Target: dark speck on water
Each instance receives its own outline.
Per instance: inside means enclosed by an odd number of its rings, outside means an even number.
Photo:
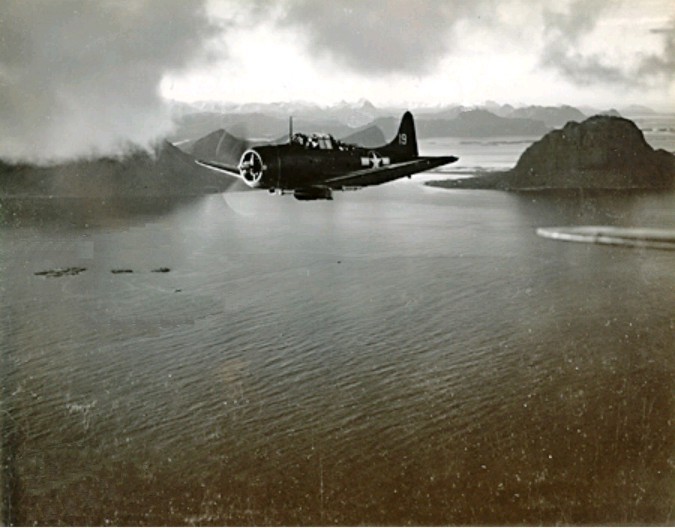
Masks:
[[[166,267],[159,267],[161,268],[153,269],[152,272],[157,273],[167,273],[171,271],[170,268]]]
[[[85,271],[88,268],[74,267],[70,267],[66,268],[59,268],[43,271],[33,273],[38,276],[53,277],[72,276],[77,275]]]
[[[675,193],[579,196],[574,194],[525,196],[489,191],[446,191],[423,186],[414,179],[337,195],[332,202],[307,202],[253,192],[206,196],[192,201],[128,203],[123,210],[71,200],[18,204],[2,199],[2,211],[18,211],[0,223],[0,291],[0,385],[2,392],[3,524],[30,525],[672,525],[675,500],[675,362],[675,252],[556,242],[536,236],[541,226],[603,225],[675,228]],[[90,271],[75,280],[25,280],[34,269],[52,270],[63,260]],[[120,261],[146,271],[165,261],[181,272],[160,277],[150,273],[121,281],[107,272]],[[349,267],[326,265],[349,258]]]
[[[113,269],[112,268],[111,273],[116,274],[124,274],[133,273],[133,270],[131,269]]]

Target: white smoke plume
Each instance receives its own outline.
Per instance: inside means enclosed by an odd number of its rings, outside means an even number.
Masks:
[[[170,129],[171,122],[168,110],[159,94],[159,84],[165,72],[180,69],[204,51],[204,45],[217,29],[209,23],[201,1],[169,0],[100,1],[74,0],[1,0],[0,5],[0,159],[15,162],[51,163],[71,158],[122,154],[133,145],[147,148]]]

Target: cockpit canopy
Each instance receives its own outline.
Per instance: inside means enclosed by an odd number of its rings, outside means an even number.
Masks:
[[[329,134],[316,134],[308,135],[301,133],[297,133],[292,136],[291,143],[294,144],[299,145],[307,149],[320,150],[349,150],[353,148],[351,145],[348,145],[336,139]]]

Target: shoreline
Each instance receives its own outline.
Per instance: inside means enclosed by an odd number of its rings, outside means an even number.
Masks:
[[[561,186],[553,185],[531,186],[510,186],[506,180],[512,173],[503,171],[493,172],[476,174],[471,177],[454,179],[434,180],[423,182],[426,186],[443,189],[474,190],[493,190],[518,193],[576,192],[605,193],[633,193],[665,191],[673,190],[674,186],[624,186],[620,187],[599,185],[593,186]]]

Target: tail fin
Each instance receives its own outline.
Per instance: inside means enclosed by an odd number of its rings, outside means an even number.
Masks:
[[[402,118],[397,134],[393,140],[385,147],[386,151],[397,157],[408,158],[418,157],[418,150],[415,126],[412,114],[407,110]]]

